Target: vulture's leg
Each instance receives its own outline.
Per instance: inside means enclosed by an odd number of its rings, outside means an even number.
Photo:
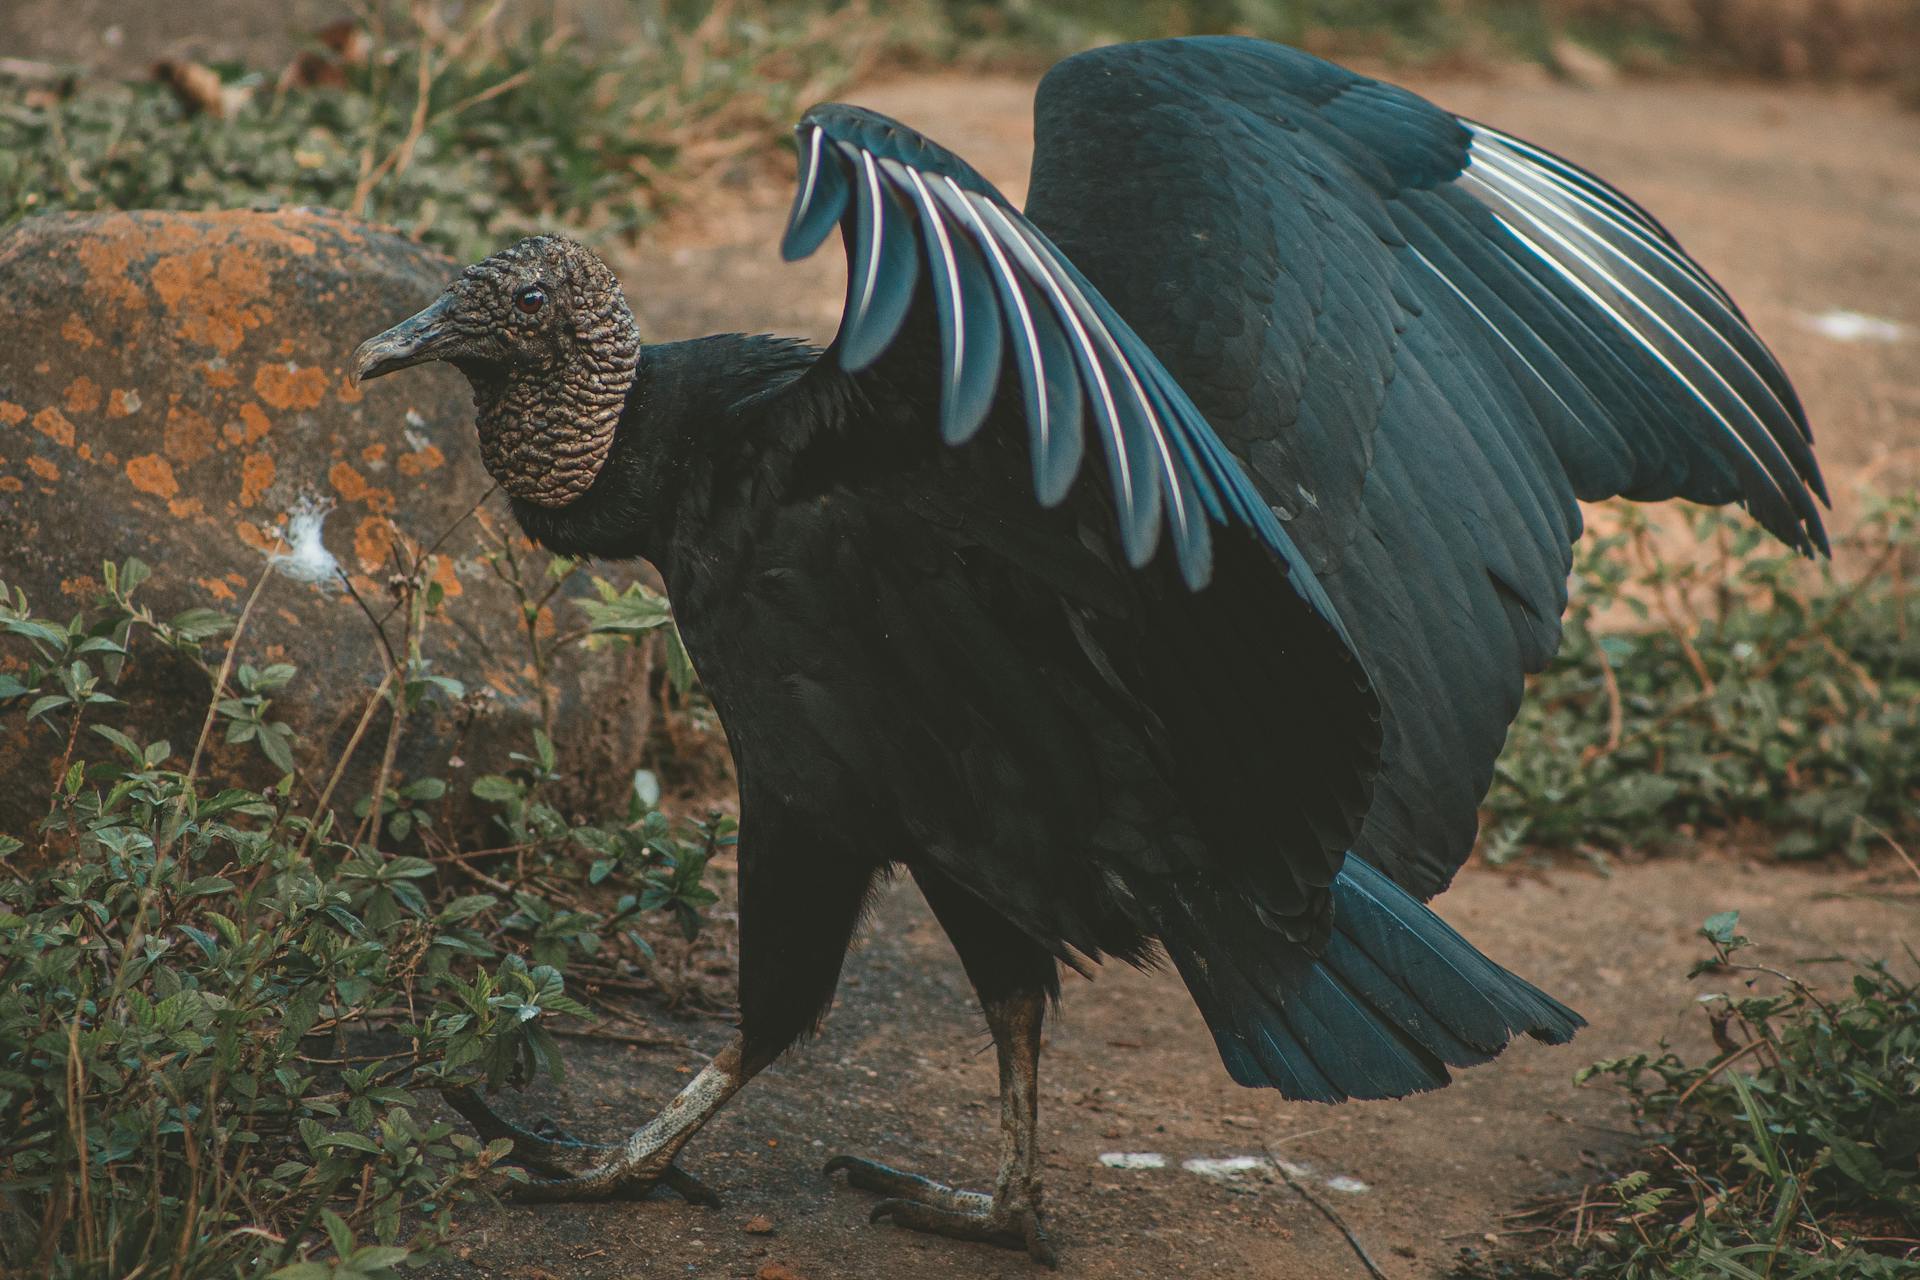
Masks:
[[[534,1159],[562,1170],[563,1176],[536,1180],[518,1189],[519,1199],[538,1201],[586,1200],[640,1194],[663,1184],[694,1203],[718,1204],[718,1197],[673,1162],[680,1149],[744,1084],[817,1023],[829,1006],[846,950],[877,868],[870,864],[818,856],[819,847],[780,823],[761,820],[748,827],[753,843],[742,842],[739,873],[741,971],[740,976],[741,1033],[703,1068],[665,1108],[624,1142],[610,1147],[583,1147],[528,1132],[454,1102],[483,1134],[533,1140],[528,1149]],[[569,1155],[597,1157],[596,1162],[576,1172],[566,1172]]]
[[[886,1196],[871,1211],[871,1221],[889,1220],[906,1228],[1023,1250],[1048,1267],[1057,1265],[1057,1255],[1041,1223],[1041,1186],[1036,1177],[1037,1082],[1042,1024],[1047,1001],[1059,991],[1055,957],[971,894],[934,872],[917,867],[912,873],[959,954],[978,995],[996,1046],[1001,1094],[1001,1147],[999,1168],[992,1195],[952,1187],[860,1157],[842,1154],[828,1161],[824,1172],[846,1171],[850,1185]]]

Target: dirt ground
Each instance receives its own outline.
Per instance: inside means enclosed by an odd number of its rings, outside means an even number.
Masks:
[[[1315,1106],[1233,1086],[1177,976],[1110,967],[1093,984],[1071,978],[1043,1055],[1040,1103],[1050,1230],[1063,1255],[1061,1275],[1101,1280],[1178,1275],[1329,1280],[1365,1275],[1341,1236],[1289,1187],[1254,1172],[1225,1178],[1188,1171],[1183,1162],[1272,1154],[1310,1169],[1303,1180],[1336,1209],[1389,1277],[1433,1277],[1524,1199],[1577,1184],[1588,1152],[1604,1156],[1627,1141],[1613,1095],[1570,1082],[1579,1066],[1670,1039],[1696,1053],[1711,1052],[1689,996],[1715,987],[1683,976],[1704,947],[1693,933],[1711,911],[1736,907],[1770,962],[1819,976],[1818,956],[1892,954],[1915,934],[1914,905],[1869,897],[1887,883],[1859,873],[1716,860],[1651,862],[1602,876],[1570,868],[1532,876],[1470,870],[1441,902],[1446,917],[1490,954],[1581,1010],[1593,1025],[1567,1048],[1524,1043],[1445,1090],[1400,1102]],[[988,1039],[957,961],[909,884],[885,896],[849,969],[825,1034],[758,1079],[691,1144],[684,1162],[725,1197],[720,1210],[692,1208],[664,1194],[639,1203],[504,1208],[474,1224],[459,1246],[467,1262],[432,1269],[436,1278],[751,1277],[772,1262],[810,1280],[1024,1277],[1037,1273],[1024,1256],[866,1224],[873,1198],[820,1176],[825,1157],[846,1150],[977,1187],[991,1186],[997,1139],[996,1077]],[[510,1099],[518,1115],[550,1115],[582,1137],[615,1140],[683,1085],[693,1052],[570,1041],[567,1086]],[[655,1022],[712,1053],[731,1032],[725,1020]],[[1162,1155],[1162,1169],[1109,1169],[1103,1155]],[[757,1217],[772,1223],[772,1235],[744,1230]],[[1344,1177],[1365,1189],[1330,1189]]]
[[[1182,1162],[1272,1153],[1311,1169],[1306,1181],[1338,1210],[1388,1276],[1430,1278],[1528,1196],[1569,1186],[1588,1156],[1623,1144],[1619,1107],[1604,1090],[1572,1087],[1580,1065],[1667,1039],[1699,1049],[1705,1034],[1684,977],[1706,914],[1735,907],[1774,963],[1894,952],[1915,934],[1913,905],[1871,896],[1886,883],[1848,870],[1767,865],[1719,856],[1616,868],[1610,877],[1571,867],[1525,876],[1470,868],[1438,908],[1491,955],[1581,1009],[1593,1025],[1568,1049],[1525,1044],[1442,1092],[1398,1103],[1314,1108],[1231,1085],[1177,977],[1111,968],[1091,985],[1072,978],[1043,1059],[1042,1116],[1050,1223],[1068,1277],[1354,1277],[1364,1272],[1340,1235],[1290,1188],[1257,1175],[1206,1176]],[[1591,91],[1512,78],[1504,83],[1415,82],[1439,102],[1551,146],[1624,183],[1728,286],[1793,373],[1808,405],[1845,527],[1855,481],[1910,485],[1920,464],[1920,122],[1864,95],[1664,83]],[[994,1058],[958,964],[910,885],[883,898],[824,1036],[759,1079],[690,1146],[686,1162],[726,1196],[722,1210],[693,1209],[670,1198],[610,1205],[505,1209],[475,1226],[444,1276],[573,1277],[752,1276],[774,1263],[808,1279],[1029,1276],[1025,1257],[865,1225],[870,1199],[818,1174],[827,1155],[848,1150],[979,1187],[990,1180],[996,1137]],[[789,195],[784,183],[756,176],[717,204],[699,208],[620,265],[630,296],[656,340],[736,328],[830,336],[841,308],[838,255],[788,268],[773,251]],[[875,86],[849,97],[926,128],[1016,196],[1023,190],[1029,143],[1029,82],[935,77]],[[513,1100],[527,1116],[550,1113],[580,1135],[609,1140],[650,1115],[700,1060],[690,1051],[572,1041],[566,1088]],[[717,1018],[677,1025],[696,1050],[716,1050],[730,1029]],[[1102,1155],[1159,1154],[1160,1169],[1107,1168]],[[772,1223],[771,1235],[743,1230],[756,1217]]]

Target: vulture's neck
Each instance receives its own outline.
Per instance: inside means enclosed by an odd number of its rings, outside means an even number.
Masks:
[[[564,507],[545,507],[513,498],[514,514],[530,537],[561,555],[615,559],[646,558],[654,563],[672,588],[676,550],[709,523],[717,508],[750,499],[750,490],[764,479],[774,479],[807,440],[844,419],[848,381],[813,348],[789,339],[733,334],[645,347],[607,460],[587,493]]]

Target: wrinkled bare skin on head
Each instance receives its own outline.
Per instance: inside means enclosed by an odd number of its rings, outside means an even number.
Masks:
[[[641,343],[637,325],[614,275],[596,255],[576,242],[555,235],[529,238],[466,269],[449,290],[449,359],[467,375],[473,386],[481,454],[486,468],[510,495],[546,507],[563,507],[587,493],[605,462],[637,370]]]

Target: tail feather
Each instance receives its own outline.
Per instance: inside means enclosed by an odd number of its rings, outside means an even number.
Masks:
[[[1333,887],[1333,934],[1319,956],[1267,927],[1250,905],[1220,899],[1202,908],[1187,904],[1165,930],[1164,942],[1213,1032],[1225,1067],[1241,1085],[1274,1087],[1289,1098],[1321,1101],[1396,1097],[1441,1087],[1450,1081],[1449,1068],[1488,1062],[1521,1032],[1550,1043],[1563,1043],[1584,1023],[1579,1015],[1486,958],[1441,919],[1362,860],[1349,856]]]

